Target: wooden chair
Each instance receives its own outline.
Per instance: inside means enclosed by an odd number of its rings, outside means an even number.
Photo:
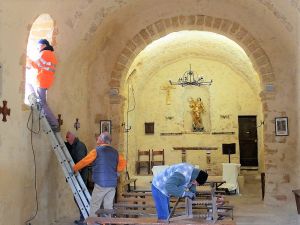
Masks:
[[[239,194],[239,192],[238,177],[240,168],[240,164],[232,163],[222,163],[223,168],[222,179],[227,182],[219,186],[219,189],[224,190],[228,194],[234,193],[235,194]]]
[[[124,189],[122,189],[126,192],[131,192],[132,190],[136,190],[136,183],[137,179],[135,178],[130,178],[128,171],[126,171],[126,175],[125,180],[123,185]],[[133,184],[133,186],[130,185]]]
[[[141,170],[141,168],[146,168],[147,174],[150,174],[150,150],[145,151],[139,150],[138,151],[138,161],[136,162],[136,166],[137,174],[140,174]]]
[[[165,149],[159,150],[154,150],[152,149],[151,165],[151,168],[153,168],[153,166],[165,165],[164,150]]]

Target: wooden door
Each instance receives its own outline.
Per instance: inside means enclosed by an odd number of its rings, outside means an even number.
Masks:
[[[258,155],[257,134],[256,116],[240,116],[238,117],[239,129],[239,138],[240,156],[240,160],[241,166],[248,167],[257,167],[258,165]]]

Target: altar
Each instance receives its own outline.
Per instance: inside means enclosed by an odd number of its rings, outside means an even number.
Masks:
[[[198,150],[206,151],[206,156],[207,168],[207,172],[210,173],[211,171],[211,152],[212,150],[216,150],[219,148],[215,147],[199,146],[197,147],[173,147],[174,150],[181,150],[182,156],[182,162],[186,162],[186,151],[192,150],[193,151],[200,151]]]
[[[209,157],[209,161],[206,162],[209,164],[210,162],[210,151],[212,150],[216,150],[219,148],[215,147],[173,147],[174,150],[181,150],[182,156],[182,162],[186,162],[186,151],[193,150],[201,150],[206,151],[207,157],[207,161],[208,159]]]

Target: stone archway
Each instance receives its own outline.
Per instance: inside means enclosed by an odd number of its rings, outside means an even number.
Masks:
[[[111,74],[110,85],[111,88],[116,88],[120,87],[120,81],[126,74],[135,57],[150,43],[172,32],[183,30],[188,30],[211,31],[226,36],[239,44],[243,48],[253,64],[261,79],[262,85],[273,84],[275,79],[272,67],[269,59],[265,52],[256,39],[252,35],[251,33],[238,23],[225,19],[202,15],[193,15],[189,16],[179,16],[160,20],[152,24],[141,30],[129,41],[121,52],[116,62]],[[265,101],[263,97],[261,101]]]
[[[260,78],[261,84],[261,91],[260,96],[262,103],[265,120],[268,116],[268,103],[274,99],[274,92],[275,76],[269,58],[259,43],[248,30],[238,23],[230,20],[203,15],[191,15],[189,16],[178,16],[170,18],[162,19],[142,29],[129,40],[119,55],[112,71],[109,85],[112,90],[120,88],[131,65],[138,54],[148,45],[154,41],[159,39],[170,33],[185,30],[193,30],[213,32],[225,36],[234,41],[243,48],[252,63]],[[115,95],[110,95],[110,99],[111,107],[114,112],[121,112],[117,115],[122,115],[120,104],[121,102],[119,96]],[[264,126],[264,138],[266,142],[272,134],[270,127]],[[113,116],[116,124],[121,124],[123,119],[118,116]],[[122,143],[123,138],[119,135],[119,143]],[[121,126],[115,131],[121,131]],[[268,164],[266,163],[266,170],[268,170]],[[267,152],[268,146],[265,146]]]
[[[189,16],[178,16],[159,20],[154,23],[149,25],[133,36],[132,40],[129,40],[119,55],[112,70],[109,83],[111,90],[114,90],[120,88],[122,79],[123,80],[136,56],[150,43],[170,33],[185,30],[210,31],[225,36],[234,41],[242,47],[251,61],[261,80],[261,89],[262,91],[260,95],[263,107],[263,112],[266,116],[266,112],[268,109],[268,100],[273,99],[274,97],[274,90],[273,86],[275,82],[275,76],[269,58],[259,43],[250,32],[238,23],[230,20],[203,15],[191,15]],[[120,111],[119,107],[113,106],[120,104],[120,99],[118,95],[112,94],[110,96],[110,103],[113,111]],[[114,116],[119,125],[122,122],[118,116]],[[117,128],[118,130],[122,128]]]

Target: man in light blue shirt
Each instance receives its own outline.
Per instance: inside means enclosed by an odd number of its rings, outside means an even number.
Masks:
[[[169,204],[170,196],[181,197],[187,197],[191,199],[195,199],[196,185],[202,185],[206,182],[208,175],[205,171],[200,170],[196,168],[192,165],[187,163],[179,163],[171,166],[161,172],[154,177],[152,183],[152,195],[154,200],[159,222],[160,221],[166,221],[170,213],[169,208]]]

